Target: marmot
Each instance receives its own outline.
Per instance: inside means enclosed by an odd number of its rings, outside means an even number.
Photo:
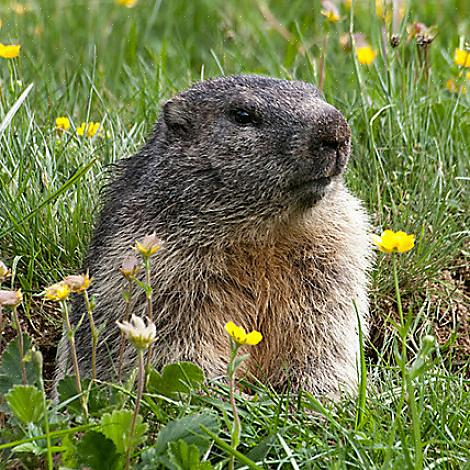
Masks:
[[[94,279],[91,291],[98,301],[94,317],[97,324],[107,323],[98,350],[98,378],[110,378],[117,365],[120,333],[114,322],[123,318],[122,277],[118,269],[135,241],[154,231],[164,244],[154,259],[153,281],[155,288],[154,314],[158,337],[154,352],[155,367],[181,360],[194,361],[211,377],[225,374],[228,356],[228,339],[223,327],[228,320],[263,333],[263,341],[251,349],[246,372],[277,388],[302,388],[317,394],[334,393],[344,387],[354,387],[358,379],[358,317],[366,335],[368,310],[368,271],[371,261],[367,216],[359,200],[347,192],[342,177],[350,152],[350,128],[341,113],[326,102],[312,84],[251,75],[242,75],[202,81],[166,102],[150,139],[135,156],[120,161],[105,194],[104,206],[84,265]],[[78,330],[76,339],[81,369],[90,370],[90,332],[86,321]],[[58,369],[71,371],[65,342],[58,352]],[[133,313],[145,315],[145,296],[134,297]],[[133,350],[129,345],[125,360],[128,367],[133,366]],[[73,309],[73,321],[77,322],[83,311],[82,305]]]

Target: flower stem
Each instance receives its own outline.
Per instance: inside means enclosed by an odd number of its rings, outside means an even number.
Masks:
[[[9,74],[10,82],[10,88],[12,92],[14,92],[14,88],[15,70],[11,61],[8,61]]]
[[[401,342],[401,352],[399,357],[397,356],[397,360],[400,367],[401,377],[402,377],[399,404],[396,410],[402,410],[405,402],[406,389],[405,387],[406,365],[406,340],[403,334],[404,326],[404,322],[399,284],[398,278],[397,267],[396,254],[393,252],[391,256],[392,260],[393,277],[394,283],[395,293],[400,320],[398,331]],[[392,426],[390,443],[394,442],[394,438],[396,433],[396,429],[397,421],[395,421]]]
[[[125,301],[125,305],[124,320],[129,322],[131,310],[131,301],[133,290],[133,283],[131,278],[128,283],[128,289],[126,293]],[[118,380],[120,383],[122,379],[123,359],[124,352],[125,346],[125,335],[123,331],[121,331],[120,342],[119,354],[118,365]]]
[[[325,58],[327,50],[328,44],[328,33],[327,31],[324,35],[322,49],[319,61],[319,76],[318,87],[320,91],[324,91],[323,90],[325,79]]]
[[[357,402],[357,409],[355,427],[357,430],[362,426],[366,410],[367,386],[367,371],[364,348],[364,335],[360,316],[358,310],[356,301],[353,301],[353,303],[357,319],[359,347],[359,363],[360,367],[359,374],[359,386]]]
[[[398,311],[400,318],[400,322],[403,329],[404,327],[404,320],[402,304],[398,278],[397,267],[396,254],[392,253],[393,274],[395,291],[396,295],[397,305]]]
[[[26,385],[27,381],[26,370],[24,360],[24,344],[21,325],[19,319],[17,311],[17,307],[13,307],[13,314],[18,334],[18,345],[20,362],[22,381],[23,385]]]
[[[92,308],[88,294],[86,290],[84,290],[83,294],[88,315],[92,340],[92,351],[91,355],[92,375],[92,381],[95,382],[97,377],[96,359],[97,357],[97,346],[98,342],[99,334],[94,322]]]
[[[126,451],[126,457],[125,470],[129,470],[132,451],[133,449],[133,442],[137,418],[143,393],[145,380],[145,371],[144,350],[138,348],[138,380],[136,400],[135,404],[134,413],[132,418],[130,431],[129,434],[129,446]]]
[[[401,405],[399,409],[401,409],[404,401],[407,400],[411,415],[412,429],[414,445],[415,449],[414,468],[418,470],[423,469],[423,458],[421,436],[421,428],[419,415],[414,394],[414,388],[411,375],[406,366],[407,360],[406,340],[408,332],[404,317],[398,278],[396,254],[392,253],[393,274],[398,311],[400,318],[400,333],[402,350],[401,351],[401,356],[399,361],[401,370],[402,378],[401,394],[400,401]]]
[[[53,470],[54,467],[53,464],[52,447],[49,424],[48,407],[45,388],[44,384],[43,373],[43,358],[41,353],[33,349],[32,354],[33,360],[38,367],[39,371],[39,379],[40,387],[42,392],[44,413],[44,427],[46,439],[47,451],[47,456],[48,470]]]
[[[153,290],[151,284],[151,273],[150,256],[144,256],[144,264],[146,275],[146,288],[147,308],[146,312],[149,322],[153,322]],[[147,369],[151,365],[153,357],[153,344],[151,344],[147,351],[147,358],[146,363]]]
[[[401,356],[399,361],[403,380],[401,385],[402,389],[402,394],[406,393],[405,392],[405,385],[404,383],[406,374],[407,354],[406,343],[407,331],[404,318],[398,277],[397,264],[396,253],[392,253],[393,276],[394,280],[395,291],[398,311],[400,319],[400,324],[399,333],[401,341]]]
[[[415,398],[414,389],[412,378],[408,372],[405,378],[407,395],[407,399],[411,414],[412,428],[413,437],[415,450],[414,461],[414,469],[419,470],[423,469],[423,457],[421,437],[421,425],[417,406]]]
[[[3,310],[1,304],[0,306],[0,350],[4,351],[3,350],[2,346],[3,332]],[[1,288],[1,284],[0,286]]]
[[[233,426],[231,434],[231,444],[232,448],[236,450],[240,441],[241,429],[241,423],[236,404],[235,400],[236,378],[236,371],[235,362],[239,346],[232,343],[230,357],[230,361],[228,366],[229,386],[230,402],[233,414]],[[231,456],[229,463],[229,469],[232,470],[234,469],[234,456]]]
[[[79,368],[78,364],[78,360],[75,343],[74,331],[70,323],[69,315],[68,306],[66,301],[61,301],[62,306],[66,325],[68,339],[71,353],[75,376],[77,391],[79,395],[83,411],[86,419],[88,419],[88,411],[87,407],[86,398],[82,392]]]
[[[405,393],[405,382],[407,357],[406,342],[406,338],[407,334],[403,311],[398,277],[397,266],[396,253],[392,253],[393,274],[395,290],[397,305],[400,321],[399,333],[401,342],[401,353],[399,363],[402,375],[401,392],[403,396]]]

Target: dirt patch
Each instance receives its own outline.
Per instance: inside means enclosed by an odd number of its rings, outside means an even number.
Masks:
[[[43,355],[43,363],[45,383],[46,388],[50,387],[52,379],[54,375],[56,350],[62,329],[62,320],[60,312],[56,304],[48,303],[33,298],[30,302],[29,316],[20,306],[18,312],[23,333],[27,333],[33,340],[34,345],[40,350]],[[12,322],[10,312],[4,310],[4,330],[0,339],[0,354],[6,346],[17,334]]]
[[[414,313],[421,309],[423,318],[414,331],[414,342],[417,347],[420,343],[420,338],[429,332],[429,325],[441,348],[441,354],[449,359],[449,365],[452,370],[469,373],[468,366],[470,355],[470,314],[469,310],[470,300],[470,268],[467,263],[463,262],[454,268],[442,271],[438,279],[424,283],[422,288],[409,291],[403,295],[402,301],[404,313],[411,308]],[[373,347],[369,349],[369,354],[373,359],[377,354],[374,348],[378,351],[382,351],[387,338],[393,334],[394,327],[389,319],[399,323],[399,318],[394,295],[384,296],[377,292],[372,292],[373,301],[372,320],[370,338]]]
[[[442,272],[442,282],[439,283],[439,288],[431,295],[431,302],[442,305],[434,321],[433,330],[440,345],[449,345],[452,356],[452,364],[457,367],[467,365],[470,357],[470,320],[469,316],[470,294],[470,268],[468,264],[464,264],[452,272],[447,270]]]

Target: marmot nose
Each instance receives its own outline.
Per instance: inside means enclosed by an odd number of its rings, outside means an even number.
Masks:
[[[327,105],[323,108],[321,113],[317,118],[310,141],[310,150],[313,156],[318,162],[324,166],[325,176],[332,176],[341,172],[344,168],[348,160],[351,134],[349,126],[341,113],[332,106]]]

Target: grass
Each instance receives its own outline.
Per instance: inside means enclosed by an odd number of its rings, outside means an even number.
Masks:
[[[388,318],[397,319],[391,259],[380,255],[373,276],[372,309],[376,322],[368,352],[368,397],[361,423],[358,427],[355,401],[347,397],[339,404],[322,405],[310,396],[299,397],[296,404],[261,387],[258,401],[240,399],[243,427],[241,453],[264,441],[267,446],[266,463],[270,468],[466,468],[469,460],[469,421],[468,330],[463,283],[468,277],[468,238],[469,93],[451,93],[445,88],[448,78],[466,84],[453,60],[453,50],[468,41],[469,6],[464,0],[410,2],[404,13],[399,47],[389,47],[390,24],[375,15],[375,2],[356,1],[353,14],[341,5],[341,22],[326,24],[318,1],[295,0],[284,2],[202,0],[198,2],[141,1],[131,10],[109,1],[30,0],[23,15],[15,12],[13,1],[0,4],[1,42],[22,44],[20,58],[0,61],[0,259],[17,269],[12,285],[22,288],[27,297],[25,312],[29,331],[39,330],[45,324],[57,334],[59,323],[46,318],[47,312],[35,296],[48,284],[78,270],[89,239],[108,165],[120,158],[131,155],[143,143],[158,114],[160,103],[199,78],[234,73],[257,73],[318,83],[320,57],[326,36],[324,92],[327,100],[344,112],[353,130],[353,156],[347,176],[349,188],[366,202],[375,232],[388,227],[417,235],[416,249],[399,258],[398,272],[405,305],[407,361],[400,370],[396,352],[401,344]],[[431,366],[412,380],[415,406],[399,392],[419,352],[422,338],[426,333],[436,334],[442,346],[433,354]],[[343,51],[338,39],[350,31],[361,31],[379,55],[371,66],[358,64],[352,52]],[[58,138],[53,125],[57,116],[69,116],[75,129],[84,121],[101,121],[104,137],[78,138],[73,131]],[[407,27],[416,21],[436,26],[439,35],[425,49],[408,37]],[[420,433],[420,447],[416,449],[416,425]],[[201,401],[194,408],[209,406]]]

